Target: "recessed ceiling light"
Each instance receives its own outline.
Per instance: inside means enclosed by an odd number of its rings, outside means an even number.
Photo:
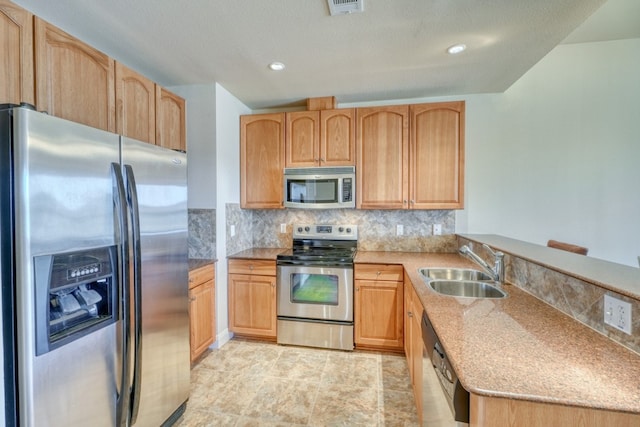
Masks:
[[[285,65],[283,63],[279,62],[273,62],[269,64],[269,68],[274,71],[281,71],[285,69]]]
[[[458,54],[462,52],[467,48],[465,44],[456,44],[454,45],[449,47],[447,50],[448,53],[454,55],[454,54]]]

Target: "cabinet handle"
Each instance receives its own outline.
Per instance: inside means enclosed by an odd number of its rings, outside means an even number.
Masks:
[[[413,317],[412,311],[411,313],[410,310],[407,314],[409,315],[407,316],[411,318],[412,317]]]
[[[196,301],[197,298],[195,297],[189,297],[189,301]]]
[[[359,287],[356,287],[356,291],[359,291]]]

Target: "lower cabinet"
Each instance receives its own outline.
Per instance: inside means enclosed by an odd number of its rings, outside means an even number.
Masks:
[[[215,341],[215,266],[211,264],[199,268],[189,272],[189,301],[191,362],[196,359]]]
[[[415,403],[420,420],[422,423],[422,396],[423,392],[422,388],[423,380],[423,342],[421,330],[421,323],[423,310],[422,305],[407,275],[405,273],[405,281],[404,300],[405,312],[404,321],[405,335],[404,346],[414,394]]]
[[[262,260],[230,259],[228,263],[229,311],[229,327],[232,332],[238,335],[257,337],[276,340],[276,261]]]
[[[354,302],[355,344],[357,348],[374,348],[401,352],[403,348],[403,269],[402,265],[373,264],[356,264],[354,268],[355,290]]]

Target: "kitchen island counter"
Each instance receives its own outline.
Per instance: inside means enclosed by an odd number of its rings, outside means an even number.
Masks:
[[[447,254],[358,251],[355,263],[402,264],[447,354],[465,389],[475,395],[639,414],[636,422],[640,422],[640,355],[614,342],[515,286],[508,284],[502,286],[509,296],[504,299],[480,299],[443,296],[427,287],[417,270],[422,267],[462,267],[478,269],[475,264],[457,254]]]

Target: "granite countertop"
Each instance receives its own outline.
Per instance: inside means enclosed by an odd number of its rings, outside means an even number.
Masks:
[[[513,285],[506,284],[502,287],[510,295],[504,299],[474,299],[443,296],[429,289],[418,273],[419,267],[468,267],[478,269],[472,262],[456,254],[405,253],[397,252],[359,252],[356,257],[356,263],[382,263],[403,265],[464,388],[475,394],[498,397],[636,413],[640,413],[640,355],[612,341]]]
[[[267,260],[271,260],[275,261],[278,254],[279,254],[289,249],[286,248],[253,248],[244,250],[231,255],[227,256],[228,259],[246,259]]]
[[[213,264],[218,261],[215,259],[189,259],[188,262],[188,269],[190,272],[197,269],[210,264]]]

